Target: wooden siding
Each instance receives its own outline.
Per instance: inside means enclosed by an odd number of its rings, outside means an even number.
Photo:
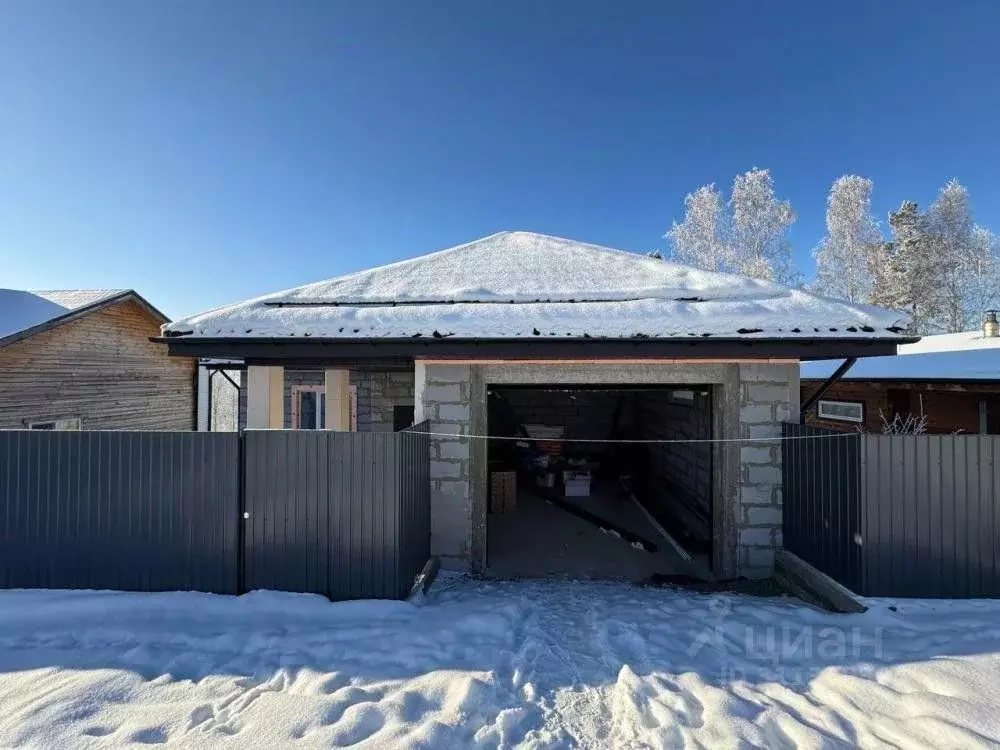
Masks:
[[[80,417],[82,430],[194,430],[194,359],[168,356],[166,347],[147,340],[158,333],[159,325],[153,317],[135,302],[124,301],[0,349],[0,429],[24,429],[29,422]]]
[[[980,430],[980,401],[987,401],[989,432],[996,433],[1000,424],[1000,384],[972,384],[881,381],[859,381],[843,380],[835,384],[824,396],[824,400],[860,402],[864,404],[865,420],[864,425],[818,418],[816,406],[812,407],[806,417],[806,424],[840,431],[855,432],[860,425],[865,432],[878,433],[882,430],[881,413],[890,419],[895,412],[919,415],[923,404],[923,412],[928,417],[927,432],[937,434],[978,434]],[[822,385],[822,380],[804,380],[801,384],[801,397],[803,402]]]

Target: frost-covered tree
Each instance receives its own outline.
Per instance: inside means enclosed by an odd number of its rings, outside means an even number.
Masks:
[[[756,168],[735,177],[729,204],[730,226],[729,245],[737,271],[743,274],[790,284],[798,283],[800,275],[792,263],[790,243],[787,236],[788,229],[797,218],[789,201],[781,201],[776,198],[769,170]]]
[[[731,260],[724,236],[725,232],[722,197],[713,184],[704,186],[686,196],[684,201],[685,211],[683,220],[679,223],[674,221],[672,228],[665,236],[671,243],[672,247],[671,257],[681,263],[712,271],[731,271]]]
[[[769,170],[757,168],[736,176],[729,201],[724,206],[721,193],[712,185],[706,185],[685,197],[685,219],[674,223],[672,228],[665,236],[671,243],[671,257],[679,262],[714,271],[724,271],[786,283],[795,283],[799,276],[792,263],[787,231],[796,218],[789,202],[776,199]]]
[[[890,213],[889,222],[893,235],[885,250],[887,264],[885,297],[872,301],[878,304],[906,311],[910,317],[910,330],[915,333],[924,334],[940,332],[942,319],[946,306],[942,267],[936,256],[937,244],[927,215],[919,211],[916,202],[905,201],[898,211]]]
[[[966,315],[966,297],[968,293],[974,224],[971,210],[968,190],[953,178],[945,185],[927,211],[927,230],[933,238],[934,253],[939,269],[943,305],[941,325],[948,332],[963,331]]]
[[[882,237],[876,221],[871,214],[871,201],[872,183],[870,179],[854,175],[844,175],[833,182],[827,201],[826,221],[827,233],[813,253],[817,263],[816,277],[813,288],[820,293],[857,302],[867,302],[871,296],[875,274],[879,273],[884,262]]]
[[[1000,244],[997,237],[987,228],[977,225],[972,229],[970,246],[963,261],[966,275],[966,284],[964,302],[964,329],[978,328],[982,323],[985,310],[996,309],[1000,303]]]

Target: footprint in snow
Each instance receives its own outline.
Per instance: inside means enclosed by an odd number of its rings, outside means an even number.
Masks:
[[[319,686],[320,692],[329,695],[335,693],[350,684],[350,678],[346,675],[342,673],[334,673]]]
[[[131,742],[142,744],[165,744],[170,736],[165,726],[157,726],[141,730],[135,733],[129,738]]]
[[[83,735],[91,737],[102,737],[110,735],[117,731],[117,728],[109,726],[97,725],[84,729],[82,732]]]
[[[331,696],[334,702],[320,724],[331,725],[339,723],[348,710],[360,704],[371,703],[378,703],[384,696],[383,692],[376,690],[368,690],[356,687],[345,687]]]
[[[343,747],[355,745],[371,737],[378,732],[385,726],[386,720],[381,711],[375,705],[364,705],[356,707],[352,706],[351,717],[346,716],[339,722],[331,741],[334,747]],[[344,726],[339,726],[342,722]]]

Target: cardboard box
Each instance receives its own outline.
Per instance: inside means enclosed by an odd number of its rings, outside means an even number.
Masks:
[[[586,497],[590,496],[591,475],[590,471],[582,470],[569,470],[563,472],[564,497]]]
[[[516,492],[517,488],[516,471],[490,471],[489,508],[490,513],[500,514],[512,511],[516,506]]]

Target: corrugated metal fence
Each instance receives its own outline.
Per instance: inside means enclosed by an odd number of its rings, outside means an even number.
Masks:
[[[396,433],[365,432],[361,433],[301,431],[250,431],[246,434],[246,541],[245,588],[264,588],[325,594],[335,599],[404,596],[429,555],[429,449],[427,435],[408,431]]]
[[[335,599],[403,597],[429,554],[429,446],[425,423],[398,433],[361,433],[250,431],[244,433],[82,432],[0,431],[0,588],[91,588],[147,591],[192,590],[232,593],[263,587],[325,594]]]
[[[237,583],[238,435],[221,433],[0,431],[0,585],[5,587],[106,588],[149,591],[154,590],[191,589],[225,593],[234,591]]]
[[[1000,515],[996,512],[1000,491],[1000,437],[985,435],[920,435],[844,434],[796,424],[785,424],[784,436],[798,438],[783,443],[784,503],[784,547],[859,594],[877,596],[930,597],[1000,596]]]

